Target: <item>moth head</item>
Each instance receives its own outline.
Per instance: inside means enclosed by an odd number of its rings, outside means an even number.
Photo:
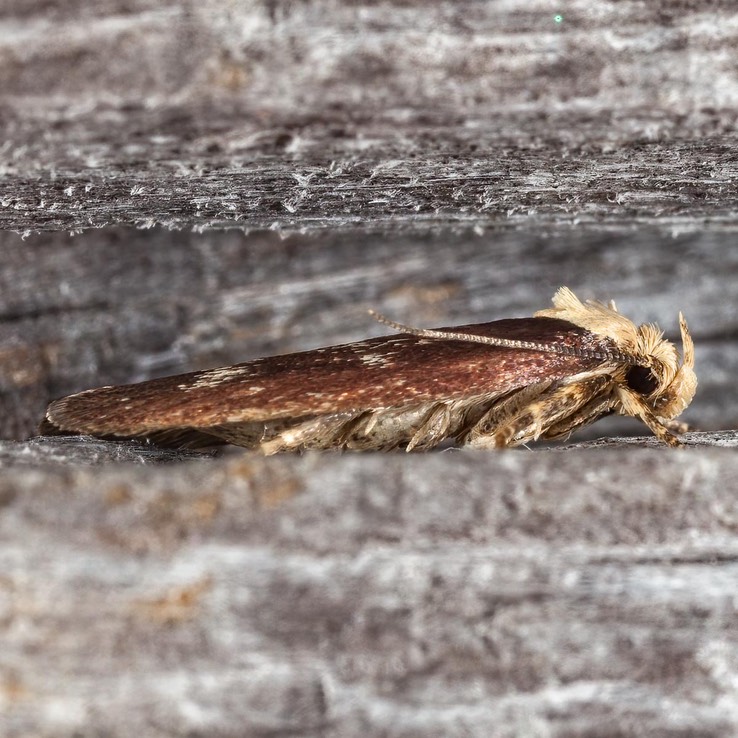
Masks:
[[[605,304],[591,300],[581,302],[569,288],[561,287],[552,298],[554,307],[536,312],[537,316],[561,318],[611,340],[629,361],[625,369],[625,387],[641,399],[659,419],[670,420],[676,417],[691,403],[696,389],[697,381],[694,369],[694,346],[685,320],[681,312],[679,317],[682,341],[682,364],[676,348],[671,342],[663,338],[663,333],[656,325],[648,324],[637,326],[630,320],[618,312],[614,303]]]
[[[630,366],[626,371],[625,379],[629,388],[644,397],[657,417],[667,420],[675,418],[690,404],[696,391],[697,381],[694,369],[694,346],[684,317],[680,312],[679,319],[682,342],[682,364],[676,347],[670,342],[664,339],[661,330],[653,324],[645,324],[637,327],[637,340],[635,356],[639,359],[639,365]]]

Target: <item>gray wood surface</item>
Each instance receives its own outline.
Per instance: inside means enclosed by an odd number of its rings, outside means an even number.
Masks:
[[[735,7],[730,2],[547,2],[266,0],[247,3],[108,0],[92,3],[0,0],[0,616],[0,736],[31,736],[462,736],[714,738],[738,734],[736,472],[738,304]],[[633,320],[658,322],[673,338],[682,309],[695,336],[700,387],[684,418],[696,429],[682,452],[659,448],[634,421],[607,419],[562,445],[491,454],[450,451],[419,455],[329,454],[264,458],[231,450],[214,457],[86,438],[29,439],[51,398],[101,384],[126,382],[381,334],[366,308],[423,326],[531,315],[564,283],[583,297],[612,298]]]
[[[3,591],[3,735],[227,735],[571,736],[576,735],[725,736],[735,733],[737,505],[726,493],[738,473],[736,451],[716,448],[664,453],[661,449],[615,448],[586,451],[361,455],[328,454],[264,459],[246,454],[209,462],[160,468],[119,466],[9,470],[0,482]]]
[[[0,187],[0,227],[18,231],[75,230],[118,223],[147,227],[328,228],[349,224],[424,225],[503,223],[507,226],[592,223],[609,225],[734,223],[738,193],[734,148],[738,79],[733,58],[738,39],[732,3],[575,0],[561,9],[547,0],[519,4],[494,2],[366,2],[266,0],[249,3],[109,0],[103,3],[70,2],[56,7],[9,1],[0,10],[0,88],[5,136]]]

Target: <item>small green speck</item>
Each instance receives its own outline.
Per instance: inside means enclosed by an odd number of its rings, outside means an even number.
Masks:
[[[553,19],[555,23],[559,24],[563,22],[563,17],[561,14],[558,14],[554,15]]]

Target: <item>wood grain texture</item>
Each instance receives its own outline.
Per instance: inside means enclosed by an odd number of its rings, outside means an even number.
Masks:
[[[0,100],[5,111],[0,123],[6,148],[0,185],[0,227],[30,233],[42,230],[76,230],[119,223],[143,226],[314,229],[364,223],[517,225],[694,223],[696,219],[734,224],[738,194],[734,151],[738,82],[732,58],[738,41],[731,4],[696,0],[688,2],[566,2],[561,24],[553,19],[560,10],[544,0],[524,4],[489,2],[364,2],[267,0],[238,4],[214,0],[194,3],[112,0],[104,3],[8,4],[0,10]]]
[[[157,735],[449,736],[507,736],[694,735],[717,738],[735,733],[736,617],[733,601],[738,550],[735,496],[729,493],[738,471],[735,449],[701,448],[665,454],[659,449],[614,448],[561,453],[516,451],[497,454],[454,452],[428,456],[320,455],[266,459],[245,455],[176,467],[130,467],[6,469],[0,482],[0,555],[4,632],[0,674],[0,724],[3,736],[105,734],[122,736]]]

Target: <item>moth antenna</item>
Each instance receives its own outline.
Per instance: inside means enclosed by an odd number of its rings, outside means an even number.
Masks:
[[[689,331],[686,320],[681,312],[679,314],[679,320],[682,342],[683,364],[690,368],[694,368],[695,359],[694,348],[694,344]]]
[[[590,351],[557,344],[549,344],[454,332],[412,327],[392,320],[374,310],[370,309],[369,314],[378,322],[388,326],[399,332],[422,337],[472,342],[506,348],[522,349],[527,350],[611,361],[636,365],[636,361],[633,357],[617,352]]]
[[[402,332],[420,336],[426,336],[429,334],[434,334],[428,337],[437,337],[438,331],[417,328],[400,323],[392,320],[375,310],[369,308],[368,312],[376,321],[389,327],[399,332]]]

